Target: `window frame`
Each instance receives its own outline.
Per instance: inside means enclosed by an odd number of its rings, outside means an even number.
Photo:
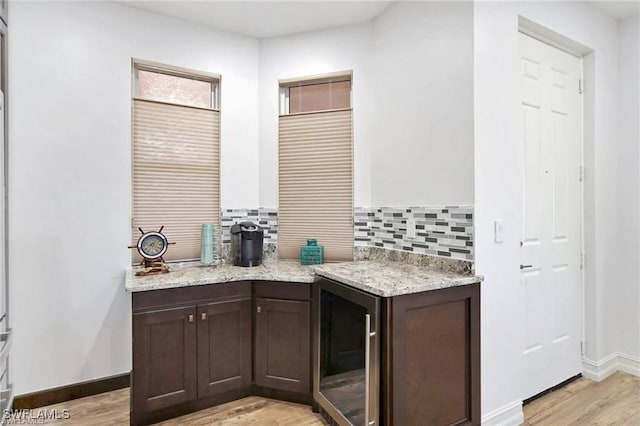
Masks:
[[[288,115],[312,113],[338,110],[353,109],[353,72],[349,70],[309,76],[305,77],[300,77],[281,79],[278,81],[279,89],[279,115]],[[290,105],[290,98],[289,93],[291,87],[298,87],[328,83],[344,82],[345,81],[350,81],[349,100],[349,107],[336,109],[318,110],[295,113],[291,114],[289,109]]]
[[[171,104],[195,108],[200,108],[220,111],[221,107],[220,90],[221,80],[221,76],[218,74],[194,70],[186,68],[168,65],[155,62],[132,58],[132,84],[131,93],[132,99],[138,99]],[[211,83],[211,107],[207,108],[196,106],[142,98],[138,97],[139,75],[140,70],[200,81]]]

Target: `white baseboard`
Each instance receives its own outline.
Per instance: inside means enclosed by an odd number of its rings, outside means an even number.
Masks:
[[[619,370],[620,370],[629,374],[640,377],[640,358],[629,355],[622,353],[618,353],[619,365]]]
[[[592,380],[599,382],[603,380],[612,374],[619,370],[640,377],[640,358],[619,352],[615,352],[598,361],[594,361],[583,357],[583,376]]]
[[[598,361],[594,361],[583,357],[583,376],[594,381],[599,382],[603,380],[618,370],[617,365],[618,352],[609,355]]]
[[[516,400],[487,414],[482,416],[481,423],[484,426],[517,426],[523,424],[524,420],[524,415],[522,407],[522,400]]]

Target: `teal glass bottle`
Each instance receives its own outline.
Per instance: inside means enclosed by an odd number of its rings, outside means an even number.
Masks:
[[[217,232],[216,227],[214,224],[207,223],[202,225],[201,236],[201,263],[208,266],[214,264],[216,260],[216,236]]]
[[[318,265],[323,263],[324,257],[324,247],[317,244],[317,239],[307,239],[307,246],[300,246],[300,263],[303,265]]]

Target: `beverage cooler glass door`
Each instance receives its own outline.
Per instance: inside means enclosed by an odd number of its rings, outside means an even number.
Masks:
[[[327,279],[320,279],[314,285],[314,399],[333,419],[341,425],[365,426],[378,425],[379,409],[379,322],[380,298]]]

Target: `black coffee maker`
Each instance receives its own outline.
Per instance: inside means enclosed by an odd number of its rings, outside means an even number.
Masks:
[[[252,222],[247,221],[232,225],[230,230],[231,236],[231,253],[234,265],[247,267],[260,265],[262,261],[263,247],[263,240],[264,232],[262,228]]]

